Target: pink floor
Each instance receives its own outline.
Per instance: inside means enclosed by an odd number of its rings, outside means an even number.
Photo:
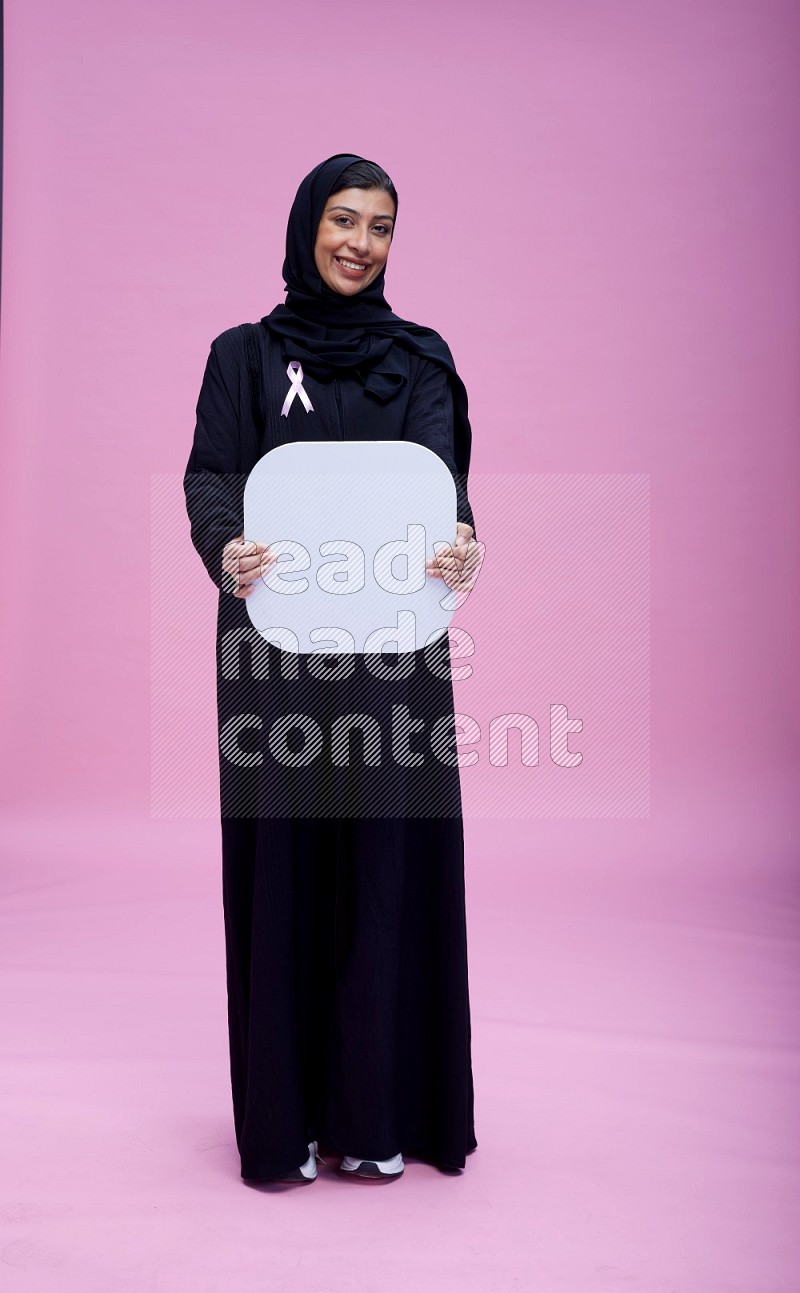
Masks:
[[[388,1186],[344,1180],[323,1168],[312,1186],[255,1188],[240,1182],[229,1101],[217,824],[212,820],[58,818],[6,821],[2,834],[7,867],[2,922],[5,983],[2,1256],[3,1288],[114,1293],[284,1289],[337,1290],[642,1290],[648,1293],[789,1293],[797,1289],[798,957],[800,894],[780,814],[750,815],[740,801],[695,813],[687,791],[684,822],[524,820],[504,823],[499,854],[495,821],[468,820],[468,902],[478,1148],[458,1178],[411,1160],[402,1179]]]

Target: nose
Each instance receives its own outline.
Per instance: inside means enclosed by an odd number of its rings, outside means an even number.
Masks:
[[[363,259],[367,259],[369,248],[369,241],[367,229],[362,227],[354,227],[351,232],[348,244],[351,249]]]

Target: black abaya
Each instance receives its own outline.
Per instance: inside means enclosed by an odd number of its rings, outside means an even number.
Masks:
[[[344,1155],[383,1160],[399,1152],[458,1169],[475,1145],[460,783],[455,758],[452,685],[441,650],[383,657],[387,664],[414,666],[403,676],[377,682],[363,655],[348,658],[352,671],[334,679],[308,672],[309,656],[292,657],[254,633],[244,601],[220,590],[217,627],[217,671],[223,879],[231,1077],[235,1128],[243,1178],[279,1177],[305,1161],[310,1139]],[[281,342],[261,325],[257,330],[263,380],[264,442],[253,406],[242,330],[231,327],[213,341],[198,402],[196,431],[184,482],[193,541],[219,589],[223,546],[243,531],[242,493],[245,479],[261,453],[293,440],[375,438],[414,440],[440,454],[457,482],[458,518],[473,523],[464,478],[457,474],[453,454],[453,402],[447,374],[433,362],[394,345],[392,359],[406,377],[398,396],[379,407],[355,372],[343,368],[334,379],[303,379],[315,412],[295,399],[286,418],[279,415],[289,384]],[[390,741],[389,717],[398,704],[422,721],[421,736],[409,738],[408,761],[384,758],[380,768],[364,766],[361,737],[351,740],[349,767],[333,759],[332,722],[340,714],[360,712],[375,716],[384,742]],[[269,734],[280,717],[300,711],[315,718],[326,742],[320,760],[292,768],[271,756]],[[231,734],[230,721],[244,713],[254,721]],[[440,738],[435,756],[427,738],[437,718]],[[287,733],[285,749],[300,750],[304,742]],[[413,752],[424,754],[424,768],[416,767]]]

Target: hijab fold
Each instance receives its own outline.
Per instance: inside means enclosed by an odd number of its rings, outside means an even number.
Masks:
[[[326,381],[341,371],[350,370],[379,403],[386,404],[398,394],[406,382],[406,367],[398,348],[434,362],[446,371],[452,388],[454,405],[454,458],[457,471],[466,478],[470,462],[471,438],[466,388],[458,375],[450,349],[438,332],[395,315],[384,296],[385,264],[374,280],[353,296],[334,291],[320,276],[313,256],[317,232],[327,198],[337,190],[337,180],[350,165],[368,159],[344,153],[327,158],[301,181],[289,215],[283,275],[287,294],[285,301],[260,320],[269,331],[282,339],[285,357],[298,360],[313,377]]]

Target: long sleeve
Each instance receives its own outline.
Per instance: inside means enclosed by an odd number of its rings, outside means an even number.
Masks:
[[[196,424],[192,447],[183,481],[186,505],[191,527],[191,540],[216,587],[222,589],[222,552],[225,545],[243,531],[243,495],[248,473],[239,471],[240,420],[238,387],[231,381],[231,373],[235,372],[235,357],[231,349],[223,350],[224,364],[220,352],[223,338],[216,338],[211,344],[196,409]]]
[[[476,528],[468,494],[468,475],[456,470],[454,451],[454,404],[448,374],[438,365],[424,358],[420,363],[410,396],[404,431],[404,438],[427,447],[438,455],[448,467],[456,485],[457,503],[457,520]]]

